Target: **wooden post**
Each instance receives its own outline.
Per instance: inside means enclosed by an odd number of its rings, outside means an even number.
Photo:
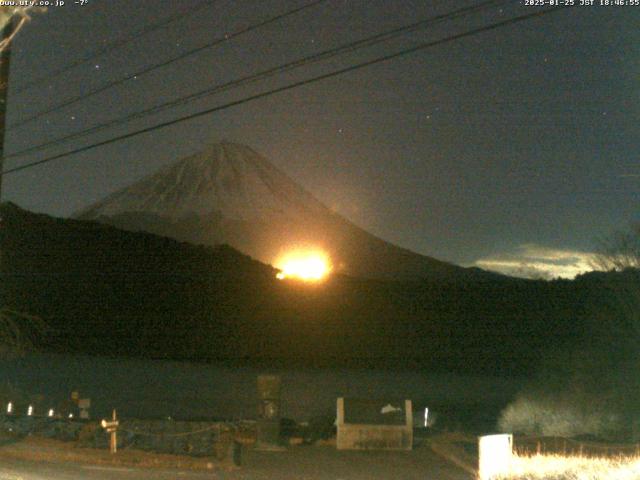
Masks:
[[[117,451],[117,429],[119,422],[117,419],[116,411],[114,408],[112,415],[112,420],[108,421],[103,419],[101,425],[110,435],[110,452],[114,455]]]
[[[110,438],[110,452],[114,455],[117,451],[117,429],[115,425],[114,426],[111,431]],[[116,410],[114,409],[112,413],[112,419],[113,423],[117,424]]]

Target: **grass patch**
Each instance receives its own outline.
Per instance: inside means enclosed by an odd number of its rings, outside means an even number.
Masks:
[[[635,480],[640,479],[640,456],[611,458],[579,456],[547,455],[517,455],[513,456],[509,475],[497,477],[496,480]]]

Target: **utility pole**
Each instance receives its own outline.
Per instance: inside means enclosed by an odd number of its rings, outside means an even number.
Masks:
[[[14,14],[6,23],[2,28],[0,35],[0,41],[4,44],[4,48],[0,48],[0,203],[2,200],[2,188],[4,164],[5,130],[9,79],[11,48],[11,38],[19,24],[19,16]],[[0,249],[0,273],[3,273],[3,253]],[[2,290],[0,297],[0,307],[4,307],[4,290]],[[0,212],[0,227],[2,223],[2,215]]]
[[[2,198],[2,185],[4,166],[4,157],[5,135],[6,117],[10,68],[11,46],[12,42],[8,41],[0,53],[0,202]],[[14,33],[21,19],[19,15],[14,14],[2,29],[0,41],[9,40]]]

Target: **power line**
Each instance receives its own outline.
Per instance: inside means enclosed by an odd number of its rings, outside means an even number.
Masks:
[[[401,57],[425,49],[503,27],[530,19],[535,17],[539,17],[571,7],[567,6],[560,6],[549,9],[519,16],[437,40],[420,44],[394,53],[363,62],[328,73],[292,83],[218,106],[138,130],[66,152],[52,156],[1,172],[2,175],[13,173],[37,166],[72,155],[84,152],[95,148],[113,143],[190,120],[219,111],[296,88],[307,85],[386,61]]]
[[[349,53],[365,47],[369,47],[396,37],[446,20],[450,20],[468,15],[485,9],[489,7],[513,2],[515,0],[488,0],[477,5],[463,8],[406,25],[330,49],[247,76],[210,87],[204,90],[136,112],[94,126],[89,128],[18,151],[6,156],[5,158],[13,158],[38,151],[51,146],[60,144],[75,138],[81,138],[109,127],[118,125],[159,112],[178,105],[186,103],[218,93],[236,88],[268,78],[276,74],[287,72],[305,65],[325,60],[344,53]]]
[[[90,61],[112,50],[123,46],[164,27],[178,20],[217,2],[219,0],[204,0],[190,8],[169,17],[156,23],[148,25],[140,29],[128,36],[120,38],[91,52],[80,58],[60,68],[24,84],[15,90],[14,95],[19,94],[31,88],[60,75],[80,65]]]
[[[187,51],[181,54],[164,61],[146,67],[141,70],[110,82],[89,92],[66,100],[31,116],[10,125],[7,131],[22,126],[46,115],[57,111],[98,94],[129,81],[145,75],[157,69],[165,67],[216,46],[288,17],[315,6],[329,0],[315,0],[307,4],[269,18],[265,20],[242,29],[235,32],[218,38],[207,44]]]
[[[161,111],[224,91],[242,86],[271,77],[276,74],[285,73],[302,66],[322,61],[344,53],[348,53],[384,42],[404,34],[421,29],[446,20],[450,20],[483,10],[489,7],[511,2],[515,0],[489,0],[475,6],[462,8],[448,13],[439,15],[353,42],[349,43],[290,62],[238,79],[227,82],[159,105],[124,117],[122,121],[128,121]]]

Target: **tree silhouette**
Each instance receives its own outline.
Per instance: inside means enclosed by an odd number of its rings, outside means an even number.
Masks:
[[[631,225],[627,231],[619,231],[607,238],[600,241],[596,254],[593,261],[595,267],[600,270],[611,271],[611,270],[622,271],[629,269],[640,269],[640,222]]]

